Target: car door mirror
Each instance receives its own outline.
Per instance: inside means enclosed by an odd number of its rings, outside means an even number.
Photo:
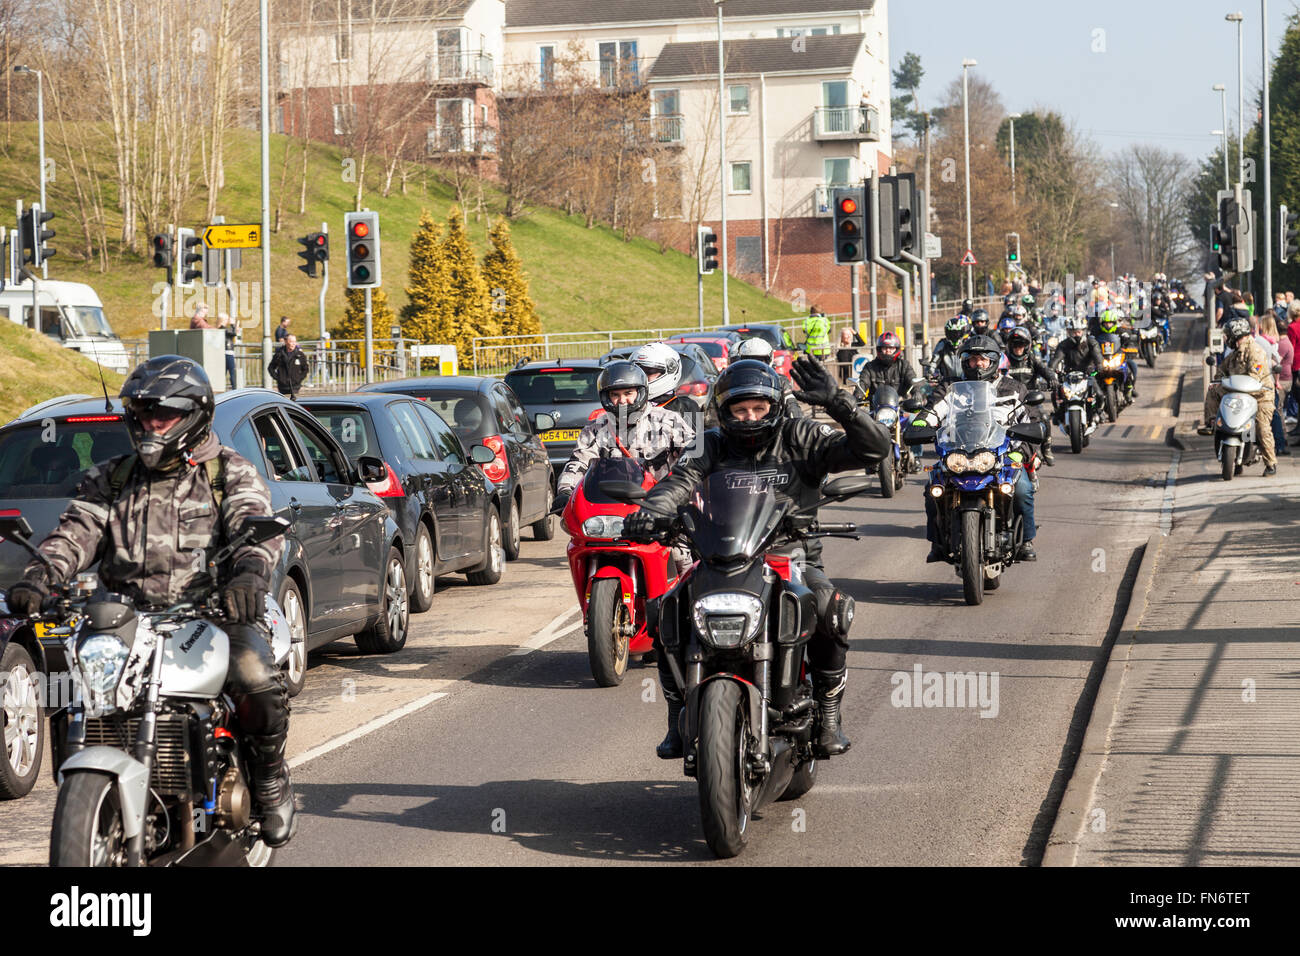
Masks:
[[[481,444],[475,444],[470,450],[470,456],[473,462],[477,464],[484,465],[492,463],[496,457],[494,452],[486,446]]]
[[[545,413],[537,413],[534,418],[534,425],[537,432],[545,432],[555,429],[556,425],[556,420],[552,415]]]
[[[362,455],[357,460],[358,471],[361,481],[368,484],[382,482],[387,478],[388,470],[383,460],[377,457]]]

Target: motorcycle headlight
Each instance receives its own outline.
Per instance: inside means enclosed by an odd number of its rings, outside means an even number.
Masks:
[[[587,537],[596,538],[606,538],[610,539],[622,537],[624,520],[623,516],[593,516],[583,521],[582,530]]]
[[[883,426],[891,427],[898,422],[898,414],[897,410],[889,407],[881,407],[875,414],[876,421]]]
[[[93,696],[110,695],[115,690],[129,655],[129,648],[113,634],[92,634],[79,643],[77,650],[77,659],[83,684]]]
[[[1118,369],[1123,363],[1123,356],[1118,354],[1103,359],[1103,367],[1108,370]]]
[[[984,451],[969,458],[969,467],[971,471],[980,472],[988,472],[993,470],[997,464],[997,457],[993,452]]]
[[[1058,336],[1049,336],[1047,341],[1048,348],[1054,351],[1058,346],[1060,341]]]
[[[752,595],[737,593],[716,593],[706,595],[695,602],[693,609],[693,618],[697,631],[708,643],[721,648],[735,648],[756,637],[761,618],[762,602]]]
[[[970,461],[965,454],[954,452],[947,455],[944,460],[944,465],[945,469],[954,474],[960,474],[970,470]]]

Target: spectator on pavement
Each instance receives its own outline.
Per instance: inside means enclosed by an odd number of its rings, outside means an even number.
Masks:
[[[853,379],[852,363],[857,354],[857,348],[864,345],[863,341],[851,327],[844,327],[841,331],[836,356],[836,361],[838,365],[840,384],[849,384]]]
[[[275,342],[278,344],[282,343],[285,338],[291,334],[289,328],[290,320],[288,316],[281,315],[279,324],[275,331],[274,336]]]
[[[195,309],[191,320],[190,329],[209,329],[214,327],[207,321],[208,309],[206,303],[199,303]]]
[[[268,371],[276,383],[280,393],[296,401],[302,385],[310,371],[310,361],[305,352],[298,347],[296,335],[290,333],[285,336],[284,345],[276,351],[268,367]]]
[[[235,348],[238,337],[238,325],[231,320],[229,315],[223,312],[218,315],[218,327],[225,331],[225,366],[229,381],[229,387],[233,390],[236,386]]]
[[[1286,440],[1283,408],[1291,386],[1293,370],[1294,349],[1289,339],[1279,335],[1272,312],[1265,312],[1259,318],[1261,337],[1272,345],[1279,355],[1279,371],[1274,377],[1274,412],[1271,424],[1274,437],[1276,455],[1287,456],[1291,454]]]

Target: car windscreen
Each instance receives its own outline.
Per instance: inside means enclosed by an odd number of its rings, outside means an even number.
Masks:
[[[0,498],[67,498],[73,495],[87,470],[93,465],[132,451],[129,435],[119,416],[75,416],[63,421],[36,422],[0,433]]]
[[[425,393],[420,396],[428,407],[436,413],[455,433],[468,448],[478,442],[472,441],[499,433],[499,428],[486,396],[476,393],[471,394],[446,392],[442,393]]]
[[[717,341],[710,341],[690,340],[692,344],[699,345],[712,358],[721,358],[727,356],[727,349],[725,344]]]
[[[772,345],[774,349],[782,349],[786,347],[779,332],[770,328],[745,328],[741,329],[734,329],[743,339],[760,338]]]
[[[70,337],[87,337],[116,338],[115,334],[104,316],[103,309],[97,306],[64,306],[63,311]]]
[[[354,461],[363,454],[383,458],[369,410],[362,408],[313,406],[308,407],[309,412],[328,430],[350,459]]]
[[[511,371],[504,379],[524,406],[532,406],[569,403],[599,403],[596,385],[601,369],[597,368],[561,368]]]

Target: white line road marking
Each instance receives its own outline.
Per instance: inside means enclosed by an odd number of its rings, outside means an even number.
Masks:
[[[549,644],[582,627],[581,608],[577,605],[558,616],[545,627],[535,635],[524,642],[507,656],[524,656]],[[579,615],[579,620],[565,627],[564,622],[575,615]]]
[[[389,713],[378,717],[350,731],[307,751],[288,761],[289,768],[293,769],[350,743],[403,717],[415,712],[432,703],[449,695],[445,692],[435,692],[417,699]]]

